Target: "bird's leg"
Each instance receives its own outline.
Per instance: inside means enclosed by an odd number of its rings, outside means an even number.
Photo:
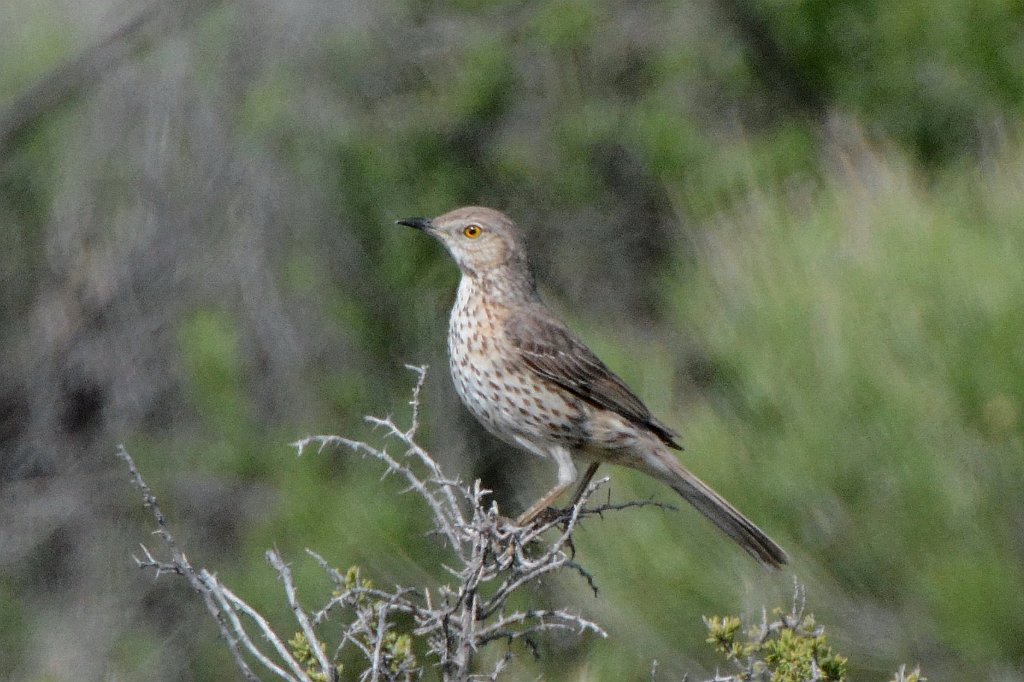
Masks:
[[[551,449],[549,454],[555,461],[558,467],[558,484],[532,505],[522,514],[518,517],[517,522],[521,527],[534,520],[541,512],[547,508],[561,495],[573,485],[577,476],[577,471],[569,451],[561,447]]]
[[[553,504],[555,500],[571,487],[572,481],[568,482],[570,483],[557,485],[540,499],[534,503],[531,507],[518,517],[517,521],[518,525],[523,526],[527,525],[545,510]]]
[[[569,505],[570,508],[576,505],[586,490],[600,465],[600,462],[595,461],[590,464],[581,479],[573,495]]]

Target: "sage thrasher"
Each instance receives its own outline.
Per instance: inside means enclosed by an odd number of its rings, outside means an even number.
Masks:
[[[465,206],[433,219],[413,218],[396,221],[424,232],[442,242],[463,273],[450,319],[448,343],[452,379],[463,403],[491,434],[512,445],[556,462],[558,484],[518,518],[519,524],[527,524],[577,481],[576,461],[588,465],[575,494],[579,497],[602,461],[633,468],[666,483],[763,565],[776,568],[787,562],[787,554],[739,511],[679,463],[670,450],[681,450],[674,432],[654,417],[640,399],[571,331],[548,311],[538,295],[521,232],[510,218],[494,209]]]

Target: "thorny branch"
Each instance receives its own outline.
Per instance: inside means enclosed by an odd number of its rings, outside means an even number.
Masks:
[[[596,593],[592,577],[572,559],[572,534],[584,518],[634,506],[661,505],[653,502],[607,503],[586,507],[588,501],[608,480],[594,481],[571,508],[550,514],[524,528],[500,516],[496,505],[485,501],[488,492],[477,481],[470,485],[448,477],[430,454],[415,442],[420,416],[420,393],[427,368],[408,366],[417,376],[410,403],[412,411],[409,427],[403,429],[391,418],[366,417],[368,422],[383,431],[385,441],[396,441],[404,453],[394,457],[387,449],[333,435],[308,436],[293,444],[300,454],[312,447],[341,446],[384,463],[385,475],[398,474],[431,511],[434,528],[451,554],[445,567],[453,579],[430,587],[381,589],[376,587],[354,567],[342,573],[313,550],[306,550],[333,583],[333,593],[319,609],[308,610],[301,605],[290,567],[275,549],[265,554],[283,584],[285,599],[294,617],[292,638],[280,636],[267,619],[216,579],[208,570],[195,570],[177,546],[156,500],[123,446],[118,452],[158,525],[156,533],[163,541],[170,560],[160,561],[144,546],[140,568],[185,576],[193,590],[200,594],[246,679],[259,680],[249,664],[254,661],[277,679],[332,682],[339,679],[340,658],[362,657],[359,680],[420,680],[429,664],[438,668],[445,680],[496,680],[506,668],[513,654],[510,648],[486,672],[474,672],[474,657],[492,641],[522,642],[535,651],[534,636],[556,630],[607,635],[598,624],[561,608],[514,610],[507,605],[515,592],[565,568],[581,575]],[[344,619],[340,636],[332,649],[318,639],[317,629],[331,618]],[[425,651],[428,662],[418,660],[414,651]]]
[[[170,562],[161,562],[155,559],[147,547],[141,546],[144,558],[133,557],[139,567],[144,569],[153,568],[157,577],[163,572],[174,573],[185,577],[194,591],[201,595],[208,610],[216,621],[221,634],[224,638],[239,669],[247,680],[259,680],[248,665],[240,650],[247,638],[243,638],[241,645],[236,635],[241,628],[234,628],[232,609],[221,609],[224,603],[223,594],[216,582],[206,571],[199,573],[191,565],[179,548],[167,525],[167,521],[158,504],[156,497],[145,482],[125,447],[121,444],[116,455],[125,462],[134,486],[142,493],[144,506],[152,513],[158,529],[153,533],[161,538],[171,557]]]

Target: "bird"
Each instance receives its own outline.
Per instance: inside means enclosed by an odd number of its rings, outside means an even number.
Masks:
[[[517,518],[519,525],[528,525],[576,483],[575,504],[602,462],[632,468],[668,485],[761,564],[772,570],[788,563],[787,553],[742,513],[680,463],[673,451],[681,450],[677,433],[657,419],[637,395],[589,349],[586,344],[545,306],[539,294],[527,254],[524,234],[512,219],[496,209],[467,205],[434,218],[415,217],[395,221],[439,240],[462,272],[450,318],[447,340],[451,378],[462,403],[490,434],[516,448],[553,461],[557,468],[557,484]],[[581,478],[577,464],[587,466]]]

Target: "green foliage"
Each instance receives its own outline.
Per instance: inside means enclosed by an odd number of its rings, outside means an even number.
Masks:
[[[381,653],[384,668],[397,677],[404,670],[416,669],[417,665],[415,656],[412,650],[412,637],[408,634],[401,634],[391,631],[386,634],[382,642]],[[322,671],[314,653],[305,635],[301,632],[297,632],[288,642],[289,648],[295,657],[306,669],[306,673],[313,682],[328,682],[329,676]],[[338,662],[335,666],[337,673],[338,679],[343,679],[344,665]],[[370,641],[361,641],[372,650],[374,643]],[[326,645],[321,642],[321,648],[326,649]]]
[[[777,608],[773,610],[771,620],[765,615],[760,623],[745,628],[741,619],[735,616],[704,617],[708,635],[706,641],[739,672],[724,677],[720,672],[714,679],[718,682],[845,682],[848,678],[847,658],[834,653],[824,633],[824,628],[817,623],[812,614],[804,614],[798,604],[802,599],[802,588],[797,587],[796,602],[789,613]],[[908,674],[902,665],[891,682],[926,682],[918,667]]]
[[[713,616],[704,618],[708,633],[707,643],[713,645],[717,651],[731,661],[746,658],[756,652],[760,646],[747,642],[737,641],[743,623],[738,617],[732,616],[723,617]]]
[[[197,404],[213,423],[224,428],[236,429],[246,425],[246,411],[240,350],[238,346],[237,331],[228,314],[223,311],[209,310],[196,310],[183,326],[179,337],[186,367],[190,370],[190,375]]]
[[[353,594],[346,602],[346,606],[354,611],[357,618],[366,618],[368,623],[375,624],[382,602],[367,595],[365,591],[374,590],[374,585],[372,581],[363,577],[361,568],[353,564],[344,574],[344,583],[334,591],[334,597],[338,598],[347,592]],[[417,660],[413,648],[413,637],[407,633],[402,633],[390,628],[383,636],[380,649],[382,666],[397,679],[418,668]],[[289,642],[292,651],[300,662],[308,667],[308,672],[315,682],[326,682],[328,678],[319,668],[319,664],[304,634],[298,631]],[[353,629],[355,643],[371,651],[377,646],[374,637],[377,633],[375,629]],[[336,663],[339,678],[344,667],[341,663]],[[321,649],[327,651],[327,647],[321,642]]]
[[[561,0],[543,4],[534,17],[532,27],[542,44],[557,50],[585,50],[590,48],[593,30],[597,21],[598,10],[596,5],[580,0]]]
[[[194,453],[208,470],[243,474],[254,479],[265,473],[266,455],[260,455],[253,423],[253,407],[248,391],[237,329],[230,315],[220,310],[195,310],[182,325],[178,334],[183,364],[188,374],[188,396],[201,415],[204,426],[213,439],[201,452]]]
[[[7,651],[17,651],[26,645],[24,625],[25,625],[24,608],[15,585],[8,578],[0,579],[0,624],[0,646]],[[7,677],[12,675],[13,658],[0,659],[0,675]]]
[[[371,589],[375,586],[372,581],[362,577],[360,566],[353,565],[345,572],[344,585],[344,590],[363,589]],[[341,591],[336,589],[335,596],[340,596]],[[365,595],[360,595],[359,599],[366,599]]]
[[[2,43],[5,67],[0,74],[0,102],[7,102],[30,86],[40,73],[60,62],[74,47],[73,33],[68,25],[54,20],[51,13],[33,11],[29,8],[12,7],[0,15],[0,39]]]
[[[779,682],[796,682],[813,678],[817,674],[824,680],[839,682],[846,679],[846,658],[832,653],[831,647],[827,646],[824,636],[813,631],[813,619],[808,618],[810,622],[798,624],[791,628],[784,628],[776,640],[769,639],[762,644],[761,652],[769,669],[773,671],[772,677]]]
[[[747,672],[741,679],[762,679],[771,682],[804,682],[817,679],[823,682],[846,682],[847,659],[832,652],[825,636],[810,614],[790,621],[780,608],[772,612],[777,620],[750,628],[745,638],[741,636],[742,623],[738,617],[717,617],[705,618],[708,635],[707,641],[729,661]]]
[[[304,633],[298,631],[287,643],[296,660],[305,667],[305,672],[313,682],[326,682],[330,679],[327,673],[322,670],[310,644]],[[344,669],[344,665],[338,664],[336,668],[339,679]],[[320,641],[320,648],[325,649],[326,645]]]
[[[947,178],[935,192],[904,167],[874,159],[864,167],[836,177],[792,203],[780,192],[755,190],[745,212],[722,220],[704,244],[698,268],[679,280],[671,295],[682,323],[700,335],[715,370],[705,391],[718,413],[699,411],[690,419],[691,446],[698,452],[730,452],[732,461],[706,461],[726,479],[734,466],[761,480],[778,497],[770,504],[777,516],[803,513],[784,502],[800,496],[800,509],[817,508],[822,516],[804,533],[804,548],[840,580],[860,585],[859,591],[911,611],[926,610],[939,626],[946,645],[980,658],[1021,650],[1011,634],[1020,630],[1024,596],[1007,586],[1023,578],[1016,551],[1003,532],[1024,502],[1019,486],[1006,484],[1024,474],[1020,455],[1024,434],[1024,368],[1017,343],[1024,333],[1024,280],[1019,275],[1024,249],[1021,230],[1009,228],[1001,217],[1008,204],[1020,206],[1020,195],[990,188],[1019,175],[1016,156],[1001,160],[984,176]]]
[[[1024,105],[1024,80],[1018,67],[1021,55],[1020,28],[1024,10],[1019,3],[1003,1],[977,3],[969,0],[946,0],[925,4],[898,4],[873,0],[841,3],[817,0],[808,2],[775,2],[749,6],[749,11],[764,19],[797,73],[809,86],[874,128],[879,128],[931,161],[947,160],[976,145],[978,117],[986,111],[1003,111],[1019,117]]]

